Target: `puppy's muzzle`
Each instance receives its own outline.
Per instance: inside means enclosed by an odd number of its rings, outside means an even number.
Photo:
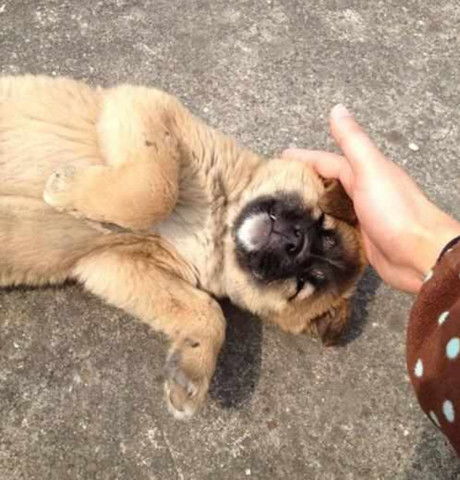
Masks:
[[[278,248],[286,252],[290,256],[295,256],[299,254],[303,248],[305,243],[305,236],[300,226],[281,219],[270,213],[269,217],[272,223],[272,231],[271,236],[274,237],[273,240],[278,246]]]

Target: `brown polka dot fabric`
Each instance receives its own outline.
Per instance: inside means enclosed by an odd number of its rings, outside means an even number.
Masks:
[[[428,276],[411,312],[407,335],[407,368],[419,402],[423,410],[437,427],[444,433],[460,457],[460,242],[456,240],[442,255],[433,270]]]

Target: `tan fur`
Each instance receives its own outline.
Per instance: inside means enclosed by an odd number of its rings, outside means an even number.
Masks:
[[[168,335],[172,343],[168,359],[166,388],[169,407],[178,418],[191,415],[204,400],[224,336],[225,324],[221,309],[211,296],[228,296],[237,304],[294,333],[316,330],[327,339],[340,332],[347,318],[347,303],[356,283],[358,274],[342,291],[320,295],[309,290],[293,302],[288,301],[295,287],[289,280],[261,288],[236,263],[231,227],[242,206],[259,195],[278,191],[294,191],[302,194],[305,204],[315,210],[326,209],[324,184],[307,166],[297,161],[277,160],[265,161],[204,124],[193,116],[173,97],[157,90],[132,86],[122,86],[111,89],[94,89],[71,79],[25,76],[0,78],[0,286],[23,284],[40,285],[76,278],[91,291]],[[348,254],[363,267],[364,261],[356,229],[328,215],[329,226],[341,229]]]

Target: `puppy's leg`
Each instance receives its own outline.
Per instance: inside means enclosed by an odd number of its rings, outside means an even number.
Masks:
[[[172,98],[158,91],[135,87],[120,87],[106,92],[102,106],[102,110],[97,127],[102,156],[105,160],[105,165],[91,165],[83,166],[77,163],[64,165],[50,176],[44,190],[44,200],[50,205],[61,211],[65,211],[96,221],[114,223],[125,228],[142,230],[147,229],[155,222],[167,217],[174,207],[178,197],[179,150],[176,138],[169,127],[168,119],[174,115],[175,104]]]
[[[193,287],[175,275],[170,273],[146,252],[134,247],[115,247],[107,251],[95,254],[80,261],[73,274],[91,291],[115,305],[140,318],[154,329],[165,333],[171,339],[171,346],[166,362],[166,378],[165,387],[168,406],[176,418],[187,418],[194,414],[203,402],[207,393],[210,381],[215,369],[216,360],[224,339],[225,331],[225,321],[220,306],[207,294]]]

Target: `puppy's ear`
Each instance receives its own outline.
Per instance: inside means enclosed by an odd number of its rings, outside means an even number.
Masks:
[[[324,346],[331,346],[335,345],[339,342],[348,321],[350,313],[349,299],[342,299],[341,303],[313,320],[313,328],[321,339]]]
[[[357,225],[357,217],[353,207],[352,201],[345,191],[342,185],[339,181],[326,179],[327,180],[323,180],[325,186],[325,190],[319,201],[319,206],[324,213],[343,221],[351,225]]]

